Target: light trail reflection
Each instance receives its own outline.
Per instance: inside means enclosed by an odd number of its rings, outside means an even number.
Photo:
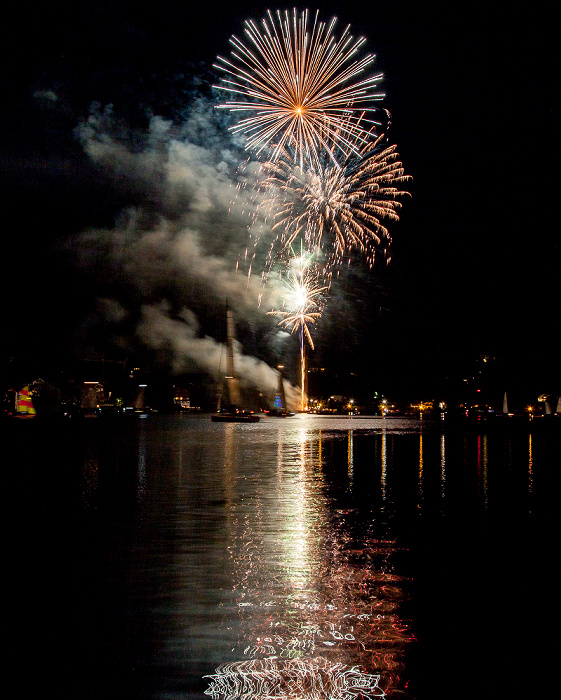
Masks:
[[[488,506],[488,438],[486,434],[477,436],[477,468],[478,480],[482,489],[483,505],[484,509],[486,510]]]
[[[443,432],[440,437],[440,462],[441,484],[441,498],[445,500],[446,470],[446,455],[445,436]]]
[[[528,482],[529,494],[532,495],[533,469],[533,461],[532,438],[532,434],[530,431],[529,435],[528,454]]]
[[[386,429],[384,428],[382,432],[381,462],[381,474],[382,496],[382,500],[385,501],[387,496],[387,440]]]
[[[219,666],[210,678],[206,694],[219,699],[263,700],[269,698],[343,699],[380,697],[401,684],[405,651],[412,638],[407,626],[399,617],[398,607],[406,597],[402,578],[393,572],[392,555],[399,550],[394,539],[380,538],[374,522],[362,523],[356,509],[333,511],[325,494],[325,475],[321,467],[323,438],[317,433],[303,431],[292,440],[275,448],[273,479],[255,478],[250,485],[245,481],[243,498],[236,498],[229,522],[229,551],[237,616],[230,629],[236,633],[237,641],[232,651],[239,659]],[[347,443],[348,466],[352,464],[352,434],[350,430]]]
[[[285,661],[273,659],[244,661],[221,665],[214,674],[207,676],[212,679],[210,687],[204,692],[213,698],[224,700],[279,698],[300,698],[308,700],[350,700],[356,697],[367,698],[382,697],[386,694],[378,687],[379,676],[364,673],[356,667],[350,668],[319,659],[300,659]]]
[[[147,456],[146,435],[143,423],[139,437],[138,452],[138,473],[137,496],[137,501],[142,501],[145,495],[146,481],[146,464]]]
[[[349,486],[352,487],[353,478],[354,462],[354,449],[353,430],[349,428],[348,433],[348,445],[347,456],[348,468]]]
[[[417,507],[420,511],[422,507],[423,497],[423,470],[424,466],[423,447],[423,436],[422,431],[419,435],[419,461],[418,482],[418,486],[419,498]]]
[[[482,468],[483,482],[484,504],[484,508],[487,509],[488,505],[488,435],[484,433],[483,437],[482,448]]]

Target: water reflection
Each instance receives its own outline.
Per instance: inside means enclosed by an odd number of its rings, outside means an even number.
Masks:
[[[138,453],[138,475],[137,498],[140,502],[143,499],[145,491],[146,481],[146,457],[147,459],[146,451],[147,447],[146,442],[146,433],[144,427],[144,422],[142,422],[139,438]]]
[[[400,578],[392,572],[391,556],[398,548],[394,540],[376,538],[372,522],[363,533],[356,533],[355,510],[332,511],[324,495],[325,476],[321,468],[323,456],[322,437],[319,433],[301,430],[296,433],[296,446],[286,433],[279,433],[275,457],[275,483],[268,478],[266,459],[259,464],[259,477],[231,509],[229,529],[229,550],[237,615],[238,639],[234,648],[239,660],[220,665],[212,675],[206,694],[216,698],[261,698],[286,696],[308,698],[351,698],[358,695],[381,696],[399,682],[405,648],[411,639],[408,628],[398,615],[398,606],[405,597]],[[353,431],[347,431],[347,468],[350,479],[353,471]],[[381,460],[386,470],[385,435]]]
[[[529,439],[528,450],[528,487],[530,495],[532,494],[533,468],[533,464],[532,441],[532,435],[530,432],[528,438]]]
[[[488,434],[478,436],[478,470],[480,470],[482,479],[483,497],[483,505],[486,510],[488,506]]]
[[[547,473],[554,463],[539,433],[524,434],[446,431],[416,422],[380,421],[334,421],[303,418],[263,421],[253,426],[211,423],[208,418],[160,417],[136,423],[78,426],[74,438],[79,449],[78,474],[63,496],[67,503],[76,498],[82,520],[81,559],[77,590],[86,591],[79,603],[86,609],[78,641],[85,650],[82,663],[95,691],[76,692],[75,697],[113,697],[115,668],[125,696],[142,700],[167,697],[264,698],[352,699],[362,697],[434,697],[428,692],[416,694],[419,683],[433,684],[442,669],[467,652],[467,641],[457,654],[450,640],[473,639],[469,629],[482,628],[513,584],[492,571],[495,544],[512,571],[518,560],[508,558],[510,533],[521,533],[529,508],[536,519],[550,490]],[[457,546],[467,535],[477,544],[469,551],[474,570],[485,572],[484,586],[475,585],[475,573],[462,588],[465,571]],[[424,644],[426,665],[409,661]],[[500,524],[494,539],[485,536],[492,522]],[[65,511],[64,531],[72,529],[71,513]],[[420,626],[419,642],[411,643]]]
[[[382,501],[386,501],[387,489],[387,474],[388,466],[387,443],[387,438],[386,431],[385,427],[382,431],[382,454],[380,459],[381,465],[381,475],[380,479],[382,484]]]
[[[353,430],[349,429],[348,432],[348,437],[347,460],[347,469],[349,480],[349,484],[352,488],[353,477],[354,461],[354,451]]]
[[[446,494],[445,486],[446,484],[446,454],[445,435],[443,432],[440,437],[440,468],[441,498],[444,499]]]
[[[423,434],[422,431],[419,435],[419,457],[418,480],[418,502],[417,507],[419,510],[422,508],[423,496],[423,469],[424,465],[423,450]]]
[[[81,492],[84,509],[88,511],[95,509],[97,500],[97,493],[99,485],[99,468],[97,452],[94,445],[90,444],[86,446],[83,460]]]
[[[277,697],[286,697],[314,700],[349,700],[356,697],[382,697],[386,694],[378,687],[379,676],[364,673],[357,668],[346,668],[338,664],[332,664],[323,658],[285,661],[274,659],[244,661],[221,665],[214,674],[207,676],[213,680],[205,693],[218,700],[237,700],[241,698],[258,700]]]

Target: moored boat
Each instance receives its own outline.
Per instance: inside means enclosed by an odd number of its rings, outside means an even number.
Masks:
[[[20,391],[16,392],[15,399],[13,417],[21,419],[25,419],[34,418],[36,415],[36,411],[33,404],[29,388],[29,386],[25,386]]]
[[[238,411],[225,411],[214,414],[211,415],[211,420],[215,422],[239,422],[243,423],[248,422],[259,422],[260,418],[261,417],[249,411],[242,410]]]
[[[290,411],[279,409],[274,408],[264,412],[270,417],[280,417],[282,418],[287,417],[291,417],[295,415],[295,413]]]

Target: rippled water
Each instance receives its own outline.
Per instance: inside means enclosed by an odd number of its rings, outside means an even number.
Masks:
[[[418,421],[302,416],[244,425],[212,423],[207,416],[154,416],[145,420],[87,421],[49,426],[19,424],[11,437],[19,467],[8,490],[20,506],[20,530],[30,534],[16,545],[15,564],[19,628],[17,644],[36,683],[56,696],[79,699],[298,698],[307,700],[369,698],[537,697],[523,694],[544,671],[535,669],[541,614],[537,609],[548,589],[554,476],[559,467],[559,437],[554,430],[443,431],[441,425]]]

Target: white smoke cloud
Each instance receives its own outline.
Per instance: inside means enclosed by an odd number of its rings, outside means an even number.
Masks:
[[[253,254],[249,233],[256,210],[255,204],[244,188],[236,171],[236,156],[229,150],[218,146],[222,135],[207,127],[205,146],[186,141],[184,135],[190,131],[189,124],[179,129],[159,117],[151,118],[147,134],[141,136],[124,132],[113,117],[112,110],[95,108],[89,118],[77,130],[77,134],[91,159],[115,180],[115,187],[132,186],[138,202],[128,206],[113,230],[90,231],[83,236],[84,247],[82,252],[91,252],[94,239],[101,239],[106,253],[122,264],[126,261],[140,281],[157,273],[162,275],[182,273],[201,279],[211,280],[217,294],[224,296],[235,295],[238,302],[255,304],[262,289],[259,274],[249,279],[237,269],[236,262],[245,262],[245,270]],[[147,276],[143,269],[147,264],[152,268]]]
[[[169,351],[171,368],[176,372],[183,371],[189,358],[202,369],[216,376],[224,349],[213,337],[200,337],[196,316],[191,306],[198,308],[206,300],[214,300],[216,307],[228,300],[238,319],[242,318],[252,326],[261,325],[274,329],[274,322],[259,306],[263,291],[260,273],[266,250],[262,253],[250,233],[257,211],[254,191],[243,183],[259,166],[249,163],[241,177],[237,168],[241,156],[225,132],[213,120],[213,106],[202,102],[194,105],[191,115],[180,127],[159,117],[152,117],[146,133],[135,132],[117,119],[110,108],[93,107],[90,116],[75,131],[85,151],[103,175],[126,200],[113,228],[89,228],[72,242],[73,252],[84,268],[99,271],[113,283],[128,290],[123,298],[115,298],[109,293],[103,294],[107,322],[113,323],[132,317],[126,306],[136,304],[140,319],[135,335],[148,348]],[[276,385],[276,373],[265,362],[240,352],[236,368],[241,380],[267,391]],[[259,226],[266,231],[268,225],[262,221]],[[249,273],[253,261],[254,274]]]

